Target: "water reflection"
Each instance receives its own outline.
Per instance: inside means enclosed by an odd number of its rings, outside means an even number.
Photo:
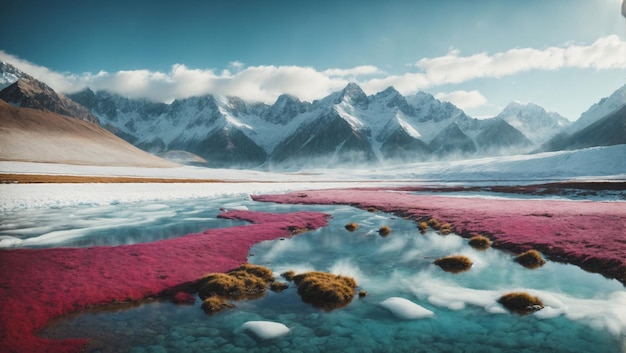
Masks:
[[[216,209],[225,205],[263,211],[316,210],[334,215],[327,227],[286,240],[262,242],[251,249],[250,262],[270,267],[277,275],[288,270],[299,272],[311,270],[329,271],[354,277],[368,296],[355,300],[345,308],[331,312],[322,311],[302,302],[293,286],[280,293],[269,292],[263,299],[236,302],[236,309],[208,316],[199,308],[199,299],[192,307],[159,302],[124,311],[81,315],[51,326],[42,333],[47,337],[88,337],[92,339],[91,350],[95,352],[187,352],[204,351],[265,352],[372,351],[423,352],[475,351],[486,352],[514,351],[589,352],[621,352],[626,339],[626,293],[619,282],[584,272],[577,267],[549,262],[539,269],[529,270],[512,261],[512,256],[492,249],[478,251],[467,245],[467,240],[454,235],[440,236],[432,230],[421,236],[413,222],[382,213],[372,213],[345,206],[295,206],[221,200],[219,204],[204,202],[202,207],[194,202],[186,205],[187,215],[202,213],[205,207]],[[495,302],[502,292],[523,288],[541,297],[549,308],[540,314],[521,317],[504,312]],[[399,320],[378,304],[391,296],[406,298],[434,312],[435,317],[419,320]],[[266,320],[280,322],[292,329],[288,335],[269,341],[259,341],[244,333],[236,333],[239,326],[250,320]],[[460,274],[447,273],[431,263],[436,257],[462,253],[475,263],[471,270]],[[385,238],[378,235],[378,227],[388,225],[393,231]],[[343,226],[350,222],[359,223],[359,230],[350,233]],[[173,209],[167,205],[153,210],[159,212]]]

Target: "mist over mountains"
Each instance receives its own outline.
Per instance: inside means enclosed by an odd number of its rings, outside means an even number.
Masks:
[[[350,83],[344,89],[312,102],[304,102],[293,96],[281,95],[272,105],[245,101],[240,98],[209,95],[178,100],[168,104],[128,98],[104,91],[94,92],[88,89],[66,96],[56,93],[44,84],[6,64],[0,64],[0,86],[11,84],[0,92],[0,98],[16,106],[26,106],[97,122],[102,126],[130,143],[146,151],[165,156],[189,156],[189,160],[212,167],[300,167],[320,164],[326,166],[345,164],[400,163],[442,159],[454,159],[513,154],[623,143],[625,114],[618,109],[626,104],[626,85],[611,96],[594,105],[574,125],[557,113],[547,112],[537,105],[513,102],[495,117],[488,119],[474,119],[451,103],[439,101],[429,94],[422,92],[405,97],[392,87],[368,97],[357,84]],[[599,122],[608,115],[614,116],[605,123]],[[580,132],[594,125],[592,132]],[[608,130],[612,137],[604,139]]]

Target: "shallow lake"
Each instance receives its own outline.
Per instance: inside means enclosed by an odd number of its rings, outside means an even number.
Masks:
[[[317,270],[352,276],[368,295],[343,308],[327,312],[302,302],[293,284],[285,291],[276,293],[270,291],[261,299],[234,302],[236,308],[208,316],[200,308],[199,298],[194,305],[177,305],[167,302],[154,302],[130,308],[80,314],[60,320],[46,328],[40,335],[51,338],[86,337],[91,339],[90,350],[94,352],[332,352],[624,352],[626,348],[626,291],[618,281],[582,271],[578,267],[550,262],[538,269],[529,270],[512,261],[513,255],[497,250],[478,251],[468,246],[467,240],[453,234],[442,236],[431,230],[423,235],[418,232],[415,223],[384,213],[372,213],[346,206],[306,206],[257,203],[243,197],[223,197],[206,200],[144,202],[103,206],[85,206],[30,210],[27,225],[16,217],[3,225],[2,234],[21,234],[21,245],[37,247],[112,245],[134,243],[172,237],[209,228],[224,227],[241,223],[215,219],[220,208],[280,212],[303,210],[321,211],[334,215],[327,227],[287,239],[264,242],[256,245],[250,250],[249,262],[270,267],[277,276],[288,269],[298,272]],[[541,298],[547,307],[531,315],[520,316],[507,312],[496,301],[503,293],[524,290]],[[390,297],[405,298],[433,312],[433,317],[411,320],[398,318],[381,306],[381,302]],[[237,329],[246,322],[255,320],[280,322],[290,328],[289,334],[270,340],[261,340]],[[432,263],[436,258],[452,254],[464,254],[475,263],[469,271],[457,274],[446,273]],[[392,233],[382,238],[376,230],[383,225],[391,227]],[[359,223],[359,229],[352,233],[343,228],[349,222]]]

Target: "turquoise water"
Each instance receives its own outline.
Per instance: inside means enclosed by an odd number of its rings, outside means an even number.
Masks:
[[[626,352],[626,292],[619,282],[585,272],[574,266],[549,262],[537,270],[528,270],[513,262],[510,254],[491,249],[481,252],[468,247],[467,240],[455,235],[442,236],[435,233],[419,234],[414,223],[383,213],[371,213],[345,206],[293,206],[256,203],[248,200],[223,199],[207,204],[207,200],[187,202],[184,207],[193,208],[196,202],[215,209],[225,205],[263,211],[318,210],[334,215],[327,227],[289,239],[259,243],[251,249],[250,262],[270,267],[277,275],[287,270],[301,271],[318,270],[353,276],[368,295],[363,299],[356,298],[346,307],[329,312],[320,310],[302,302],[293,286],[280,293],[270,292],[261,299],[235,302],[236,308],[212,315],[205,315],[197,298],[195,305],[175,305],[164,301],[113,312],[88,313],[62,320],[48,327],[41,335],[52,338],[87,337],[92,340],[91,352],[452,352]],[[520,316],[507,313],[496,301],[501,294],[515,290],[524,290],[541,297],[547,308],[532,315]],[[379,304],[388,297],[403,297],[434,312],[434,317],[414,320],[399,319]],[[261,340],[238,329],[243,323],[254,320],[279,322],[290,328],[289,334],[270,340]],[[448,274],[432,264],[435,258],[452,254],[463,254],[473,259],[474,265],[467,273]],[[376,231],[383,225],[391,226],[392,233],[383,239]],[[361,227],[351,234],[342,227],[349,222],[357,222]]]

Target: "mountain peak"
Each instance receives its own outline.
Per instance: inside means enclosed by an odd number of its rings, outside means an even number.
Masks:
[[[355,83],[351,82],[342,90],[338,100],[336,103],[341,103],[339,102],[345,101],[349,103],[362,109],[367,109],[368,105],[368,97],[361,88]]]
[[[533,103],[523,103],[516,101],[512,101],[494,118],[501,119],[520,131],[534,143],[540,145],[562,131],[570,123],[567,119],[557,113],[552,112],[548,112],[542,107]]]
[[[16,82],[19,78],[32,78],[31,76],[18,69],[12,65],[8,63],[4,62],[0,60],[0,90],[1,90]]]
[[[298,98],[287,94],[282,94],[277,99],[275,103],[267,110],[262,114],[264,119],[273,123],[284,125],[291,121],[295,116],[307,110],[307,105],[299,100]]]
[[[44,83],[28,76],[19,79],[11,85],[0,91],[0,98],[15,106],[32,108],[40,110],[53,112],[59,114],[76,118],[94,123],[98,123],[98,119],[90,113],[88,109],[83,106],[56,92]]]

